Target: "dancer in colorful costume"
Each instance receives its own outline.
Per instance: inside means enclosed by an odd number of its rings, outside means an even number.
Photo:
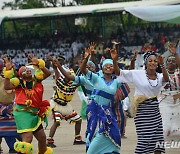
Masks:
[[[94,88],[94,87],[90,82],[90,81],[85,78],[85,77],[81,75],[82,76],[76,76],[69,73],[65,70],[64,69],[60,64],[58,67],[62,74],[65,76],[66,80],[70,81],[74,81],[75,86],[76,85],[79,85],[84,86],[84,90],[86,94],[87,97],[84,98],[85,102],[84,107],[85,112],[84,116],[86,117],[86,105],[91,98],[91,94]],[[94,72],[95,72],[95,66],[93,62],[89,60],[87,66],[90,69]],[[90,144],[87,144],[87,148],[88,146]]]
[[[81,144],[85,144],[85,143],[82,139],[81,135],[80,135],[82,119],[81,120],[81,116],[78,115],[76,111],[73,110],[71,105],[69,103],[72,99],[74,95],[76,88],[80,85],[76,84],[73,84],[73,82],[68,80],[60,75],[59,70],[61,71],[61,66],[59,61],[57,60],[59,59],[53,59],[53,58],[49,56],[48,58],[52,61],[53,65],[54,73],[55,71],[56,86],[53,97],[51,101],[51,108],[53,109],[54,115],[54,122],[50,129],[49,138],[47,139],[49,147],[50,146],[55,147],[53,138],[55,134],[55,132],[58,126],[60,126],[60,124],[61,120],[65,119],[67,121],[71,124],[74,124],[75,122],[75,134],[74,145]],[[75,75],[73,70],[71,68],[69,71],[70,74],[74,74]]]
[[[42,59],[38,59],[30,55],[29,57],[32,62],[31,64],[33,65],[36,71],[34,76],[32,76],[32,71],[25,66],[22,66],[19,70],[18,75],[19,75],[17,79],[17,77],[13,78],[14,73],[14,69],[12,67],[13,65],[11,61],[7,62],[4,71],[5,82],[4,87],[6,90],[10,90],[15,89],[15,104],[13,113],[15,120],[17,128],[18,133],[21,133],[22,137],[22,142],[16,142],[14,145],[15,150],[19,153],[33,154],[33,147],[31,144],[34,135],[38,142],[38,153],[41,154],[52,154],[53,150],[49,147],[46,146],[46,137],[42,124],[43,119],[47,122],[47,116],[50,109],[49,110],[50,105],[48,101],[43,101],[43,91],[44,91],[42,83],[43,80],[50,76],[50,71],[45,67],[45,63]]]
[[[87,154],[112,153],[120,153],[121,140],[120,131],[118,127],[117,121],[115,116],[114,115],[111,110],[111,104],[114,100],[114,96],[117,90],[117,88],[119,88],[121,84],[117,82],[117,80],[112,78],[112,74],[117,65],[117,59],[113,59],[114,55],[113,53],[117,51],[116,50],[112,50],[111,55],[112,59],[108,59],[104,60],[102,67],[103,69],[104,76],[102,77],[86,69],[86,64],[88,60],[91,53],[90,52],[92,51],[86,51],[85,54],[84,59],[81,65],[81,71],[85,76],[85,78],[89,80],[94,87],[94,89],[91,95],[91,99],[93,99],[88,103],[87,112],[87,129],[86,133],[88,134],[87,138],[91,141],[90,145],[87,151]]]
[[[164,83],[169,81],[169,78],[166,69],[165,69],[163,60],[162,56],[158,55],[154,52],[149,51],[144,55],[145,69],[146,70],[120,70],[120,75],[118,78],[119,82],[133,82],[135,85],[135,91],[134,98],[132,106],[134,107],[135,117],[135,121],[136,129],[138,140],[137,146],[135,152],[137,154],[153,153],[158,154],[165,151],[163,144],[164,142],[162,122],[162,120],[159,109],[159,104],[157,98],[159,94]],[[158,67],[158,63],[160,64],[162,71],[162,73],[157,73],[156,70]]]

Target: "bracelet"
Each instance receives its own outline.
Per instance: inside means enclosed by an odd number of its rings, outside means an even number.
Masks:
[[[45,61],[41,59],[38,59],[38,65],[33,65],[34,69],[36,70],[41,69],[45,67]]]
[[[13,69],[9,70],[6,70],[6,67],[4,67],[3,72],[4,77],[10,79],[14,77],[14,70]]]
[[[40,59],[38,59],[39,64],[38,65],[39,68],[41,69],[45,67],[45,63],[44,60]]]
[[[10,79],[10,83],[11,83],[16,87],[19,85],[20,81],[17,77],[14,77]]]

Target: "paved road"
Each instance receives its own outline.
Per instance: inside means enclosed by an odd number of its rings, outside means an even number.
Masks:
[[[57,154],[85,154],[85,145],[73,145],[74,133],[74,125],[71,125],[66,122],[67,121],[62,121],[62,122],[61,126],[57,129],[54,139],[57,146],[54,150],[54,153]],[[127,139],[122,139],[122,143],[121,154],[133,154],[137,141],[136,133],[133,119],[131,118],[127,120],[127,124],[126,133]],[[48,81],[44,82],[45,88],[44,99],[50,99],[53,93],[52,88],[53,82],[50,80],[46,80]],[[77,93],[76,93],[71,103],[75,110],[78,112],[80,111],[81,104],[78,96]],[[178,149],[167,149],[166,152],[168,154],[179,154],[180,152],[180,148]],[[84,136],[86,127],[86,121],[84,120],[82,124],[82,129],[81,133],[84,140],[85,140]],[[48,137],[49,130],[51,125],[52,125],[52,120],[50,115],[49,120],[49,125],[45,131]],[[8,149],[3,139],[3,143],[2,145],[4,152],[4,154],[7,154],[8,153]],[[37,142],[34,138],[32,143],[34,146],[36,150],[37,148]]]

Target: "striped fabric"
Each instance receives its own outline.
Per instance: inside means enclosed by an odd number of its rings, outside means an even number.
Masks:
[[[164,139],[163,134],[162,119],[159,110],[159,105],[157,101],[157,98],[152,98],[154,99],[149,99],[139,105],[137,111],[135,119],[136,130],[138,139],[137,148],[136,146],[135,154],[149,154],[155,152],[153,151],[158,151],[165,152],[165,149],[163,145]]]
[[[170,82],[170,91],[176,90],[180,90],[180,71],[178,70],[173,74],[169,74]]]
[[[9,104],[10,105],[5,105],[0,103],[0,137],[11,136],[13,136],[18,137],[16,125],[12,114],[13,103]]]
[[[77,85],[73,85],[71,81],[67,83],[66,83],[62,77],[61,77],[57,79],[56,82],[57,87],[56,87],[54,95],[54,99],[53,97],[54,100],[57,104],[65,106],[67,103],[71,101],[73,97],[77,87]]]

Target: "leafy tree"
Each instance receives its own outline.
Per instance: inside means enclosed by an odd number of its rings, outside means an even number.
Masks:
[[[55,29],[67,31],[69,28],[69,31],[73,31],[78,29],[81,31],[88,30],[97,32],[100,34],[102,30],[103,20],[104,18],[104,22],[105,30],[106,34],[110,34],[112,30],[113,31],[115,32],[117,28],[121,25],[122,25],[122,17],[126,28],[127,27],[128,27],[136,24],[143,21],[139,20],[135,17],[130,14],[122,15],[121,17],[118,13],[116,14],[109,16],[111,17],[107,16],[98,14],[98,16],[86,17],[87,19],[87,23],[86,27],[78,26],[74,26],[74,21],[75,17],[73,16],[69,16],[65,18],[50,19],[46,18],[48,19],[41,18],[37,20],[35,19],[18,20],[15,22],[17,25],[18,29],[21,34],[26,33],[34,33],[42,31],[46,31],[49,32],[50,30],[50,24],[52,29],[52,33],[54,28]],[[10,8],[14,10],[19,9],[41,8],[52,7],[56,7],[68,5],[86,5],[93,4],[112,3],[119,2],[136,1],[134,0],[73,0],[69,1],[69,4],[65,4],[65,0],[15,0],[12,2],[4,2],[4,4],[3,9],[8,8]],[[13,27],[13,23],[11,22],[6,22],[5,26],[7,34],[8,33],[12,33],[14,32]]]
[[[96,4],[109,3],[122,2],[136,1],[139,1],[137,0],[72,0],[78,5],[83,5]]]
[[[4,2],[4,4],[2,8],[3,9],[7,8],[11,8],[12,10],[21,9],[37,8],[52,7],[56,7],[63,6],[67,5],[65,4],[65,0],[15,0],[12,2]]]

